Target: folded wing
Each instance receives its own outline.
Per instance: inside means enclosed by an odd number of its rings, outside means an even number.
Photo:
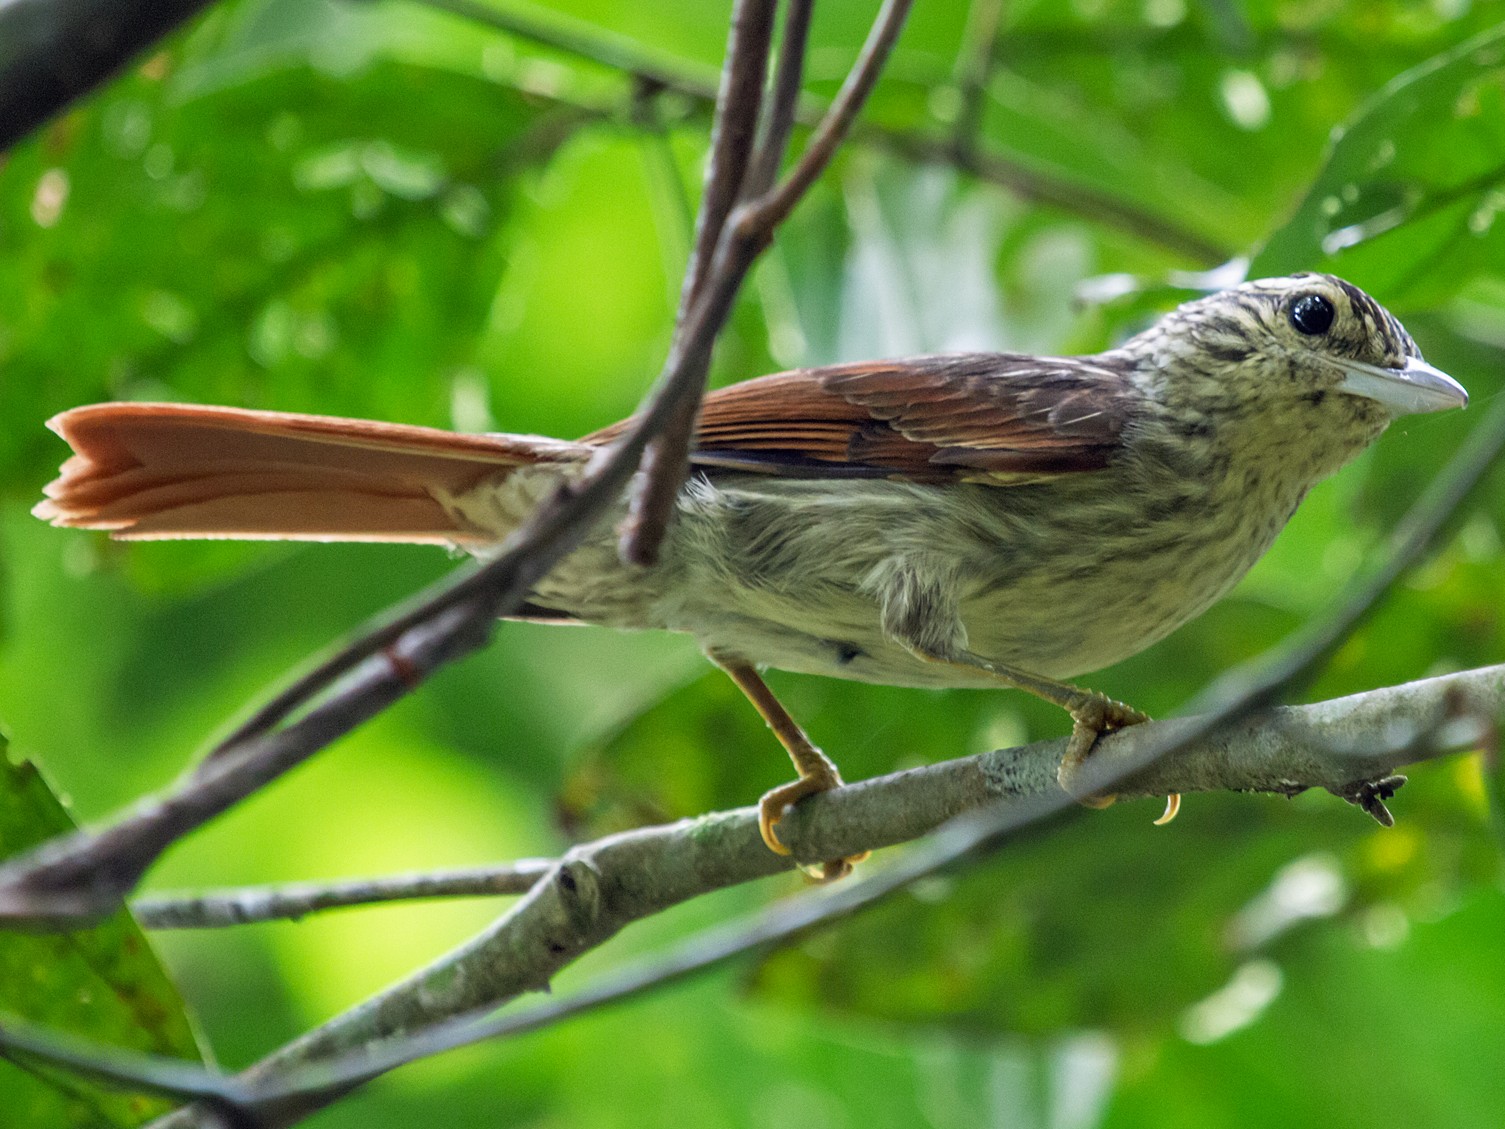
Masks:
[[[961,354],[796,370],[718,389],[705,397],[692,460],[698,466],[798,477],[896,477],[925,482],[980,481],[1004,484],[1103,468],[1111,461],[1141,397],[1125,371],[1104,358],[1045,358],[1008,354]],[[587,442],[604,442],[621,433],[626,421],[588,437]]]

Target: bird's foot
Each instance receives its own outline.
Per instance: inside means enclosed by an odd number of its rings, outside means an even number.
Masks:
[[[1147,714],[1095,691],[1087,691],[1085,700],[1069,710],[1073,720],[1073,731],[1057,773],[1058,785],[1079,804],[1096,809],[1102,809],[1112,805],[1117,797],[1114,793],[1087,794],[1080,784],[1081,771],[1098,738],[1102,734],[1150,720]],[[1173,793],[1167,797],[1166,811],[1154,823],[1162,826],[1175,818],[1180,806],[1180,794]]]
[[[843,782],[835,767],[827,762],[829,768],[823,768],[766,792],[759,802],[759,830],[765,843],[774,853],[784,856],[790,855],[791,851],[778,837],[775,828],[790,807],[806,797],[842,786]],[[865,860],[871,852],[864,851],[856,855],[826,861],[816,866],[801,865],[801,869],[809,877],[820,882],[834,881],[850,874],[857,864]]]

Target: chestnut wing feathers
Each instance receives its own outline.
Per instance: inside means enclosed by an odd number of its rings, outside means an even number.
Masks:
[[[1102,469],[1112,459],[1140,396],[1125,371],[1100,358],[1045,358],[1007,354],[963,354],[920,358],[899,362],[870,362],[787,372],[710,392],[703,405],[693,462],[698,466],[802,477],[903,477],[932,483],[967,479],[999,482]],[[614,428],[591,439],[611,438]]]

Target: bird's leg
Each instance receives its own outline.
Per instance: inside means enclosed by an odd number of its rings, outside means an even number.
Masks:
[[[1003,664],[996,663],[964,650],[953,653],[924,652],[916,649],[914,654],[926,661],[981,670],[995,677],[1002,683],[1031,693],[1066,710],[1073,719],[1073,730],[1057,773],[1059,786],[1080,803],[1090,807],[1103,808],[1111,805],[1117,797],[1112,794],[1084,795],[1078,784],[1081,769],[1100,734],[1150,720],[1146,714],[1099,692],[1040,676]],[[1168,799],[1166,810],[1156,824],[1169,822],[1179,809],[1179,796],[1173,793]]]
[[[967,632],[959,613],[958,596],[961,587],[955,575],[923,557],[894,558],[874,574],[874,586],[881,604],[881,626],[888,637],[924,661],[985,672],[1004,684],[1033,694],[1066,710],[1073,718],[1073,731],[1058,772],[1058,784],[1072,797],[1086,806],[1105,807],[1114,802],[1114,795],[1089,796],[1076,784],[1081,768],[1101,733],[1146,721],[1147,715],[1103,694],[989,660],[966,649]],[[1174,816],[1174,799],[1161,820]]]
[[[775,827],[789,807],[808,796],[841,786],[843,781],[835,765],[806,735],[751,665],[741,660],[710,653],[710,658],[727,673],[758,711],[788,753],[799,775],[796,780],[767,792],[759,803],[759,829],[765,844],[775,853],[788,856],[791,852],[777,837]],[[830,881],[844,876],[869,855],[868,851],[847,858],[825,861],[817,871],[806,871],[822,881]]]

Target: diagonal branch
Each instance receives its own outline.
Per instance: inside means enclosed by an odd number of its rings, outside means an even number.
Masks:
[[[402,986],[334,1020],[235,1079],[157,1072],[149,1055],[121,1059],[112,1052],[49,1054],[47,1039],[19,1043],[0,1025],[0,1047],[17,1046],[59,1064],[129,1082],[140,1076],[181,1097],[234,1093],[270,1127],[291,1109],[307,1113],[326,1097],[410,1061],[476,1041],[522,1033],[688,975],[871,905],[905,885],[1061,812],[1081,814],[1054,781],[1064,738],[895,772],[813,797],[787,814],[788,833],[806,858],[834,857],[863,847],[896,844],[943,829],[898,860],[840,884],[802,894],[749,918],[698,935],[669,953],[619,971],[591,990],[508,1016],[476,1019],[508,999],[543,986],[567,963],[628,925],[704,893],[776,873],[791,865],[763,848],[753,807],[618,834],[574,849],[487,934]],[[1203,717],[1148,723],[1105,736],[1100,757],[1116,767],[1141,764],[1138,773],[1113,785],[1123,797],[1162,796],[1168,791],[1263,791],[1284,795],[1319,786],[1367,809],[1399,784],[1395,769],[1489,740],[1494,718],[1505,705],[1505,664],[1298,707],[1279,708],[1186,744],[1171,756],[1144,758],[1207,727]],[[458,987],[473,976],[487,978],[486,991],[466,1000]],[[160,1120],[161,1129],[197,1124],[185,1109]]]
[[[680,335],[695,304],[703,298],[729,215],[742,191],[758,133],[765,77],[777,0],[739,0],[733,10],[701,205],[697,217],[694,244],[683,282],[671,356],[679,344]],[[625,561],[647,566],[654,563],[683,474],[703,384],[701,389],[687,389],[663,428],[646,449],[624,523],[621,550]]]

